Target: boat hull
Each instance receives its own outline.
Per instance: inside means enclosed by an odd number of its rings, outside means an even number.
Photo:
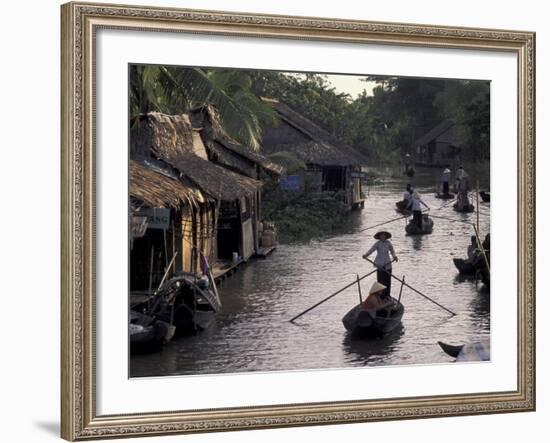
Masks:
[[[474,212],[474,208],[475,209],[473,204],[469,204],[465,206],[457,206],[459,205],[455,203],[453,206],[453,208],[456,212],[465,213],[469,213]]]
[[[436,193],[435,197],[439,199],[451,199],[455,198],[455,194],[451,193]]]
[[[414,224],[412,220],[408,223],[405,229],[407,235],[421,235],[432,234],[433,230],[434,223],[432,219],[425,215],[423,217],[422,228],[418,228],[417,224]]]
[[[453,261],[455,266],[459,272],[459,273],[464,274],[473,274],[476,272],[476,268],[472,262],[462,259],[458,258],[454,258]]]
[[[393,299],[394,303],[392,306],[376,310],[365,310],[362,304],[358,304],[353,308],[342,318],[342,322],[347,331],[353,335],[359,337],[379,337],[385,335],[393,330],[401,324],[401,320],[404,312],[404,306],[398,301]]]

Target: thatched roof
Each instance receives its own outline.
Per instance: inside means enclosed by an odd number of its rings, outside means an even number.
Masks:
[[[148,206],[157,208],[162,207],[177,209],[185,205],[196,205],[205,201],[204,197],[199,190],[185,185],[179,180],[151,167],[130,159],[129,170],[129,180],[130,196],[144,203]]]
[[[176,160],[172,160],[171,164],[190,180],[206,193],[217,199],[230,201],[245,196],[251,195],[261,188],[262,183],[244,175],[235,173],[225,168],[192,154],[183,154]]]
[[[194,127],[201,127],[201,136],[206,147],[217,154],[218,158],[223,162],[228,162],[227,166],[231,166],[235,161],[234,156],[240,157],[258,165],[267,173],[276,176],[280,176],[284,171],[283,167],[272,162],[268,158],[253,151],[232,139],[223,128],[220,122],[219,116],[214,107],[206,105],[196,109],[190,112]]]
[[[207,154],[203,142],[197,138],[188,115],[169,115],[158,113],[149,113],[137,117],[132,121],[130,139],[132,158],[147,156],[159,159],[174,167],[202,190],[213,197],[225,200],[232,200],[246,195],[250,195],[261,187],[261,182],[237,173],[230,171],[207,160]]]
[[[444,120],[425,134],[419,138],[414,142],[414,146],[422,146],[429,143],[439,137],[443,134],[451,129],[455,124],[452,120],[448,119]]]
[[[202,158],[207,159],[207,154],[203,146],[199,143],[194,143],[193,128],[189,116],[185,114],[177,115],[169,115],[156,112],[152,112],[147,114],[141,114],[133,118],[131,124],[130,151],[132,157],[140,156],[147,157],[153,154],[154,157],[165,159],[176,158],[182,153],[192,153]]]
[[[333,135],[280,101],[274,99],[262,98],[263,101],[273,107],[277,112],[282,121],[290,126],[307,138],[309,142],[295,144],[294,146],[290,144],[281,147],[277,147],[276,151],[284,150],[292,152],[301,160],[310,164],[315,164],[323,166],[349,166],[354,165],[358,166],[367,164],[367,159],[360,153],[343,141]],[[271,131],[277,131],[276,127]]]

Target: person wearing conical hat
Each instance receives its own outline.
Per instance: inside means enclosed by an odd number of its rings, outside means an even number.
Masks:
[[[391,293],[392,260],[399,261],[393,246],[390,240],[391,236],[391,233],[384,231],[379,231],[373,236],[377,241],[372,246],[362,257],[365,259],[374,252],[376,251],[377,255],[374,261],[374,265],[377,269],[377,282],[385,286],[383,297],[389,297]]]
[[[413,213],[413,223],[420,229],[422,229],[422,217],[421,204],[428,209],[430,208],[423,202],[419,193],[416,190],[413,194],[408,208],[411,208]]]
[[[387,288],[382,284],[377,281],[375,281],[372,286],[367,297],[363,303],[363,307],[365,310],[378,309],[387,304],[387,297],[384,297],[384,294]]]

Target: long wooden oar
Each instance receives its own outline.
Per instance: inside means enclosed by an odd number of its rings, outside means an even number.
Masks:
[[[322,304],[352,286],[358,284],[359,281],[371,275],[377,271],[376,269],[358,278],[351,283],[345,286],[336,292],[330,295],[314,305],[304,311],[303,311],[288,321],[293,322],[298,318]]]
[[[408,218],[412,215],[411,214],[407,214],[393,219],[387,220],[389,221],[383,222],[360,230],[357,232],[361,232],[377,227],[396,221],[406,218]],[[429,212],[429,208],[428,210],[423,210],[422,213],[426,213]]]
[[[457,314],[447,308],[426,295],[411,286],[392,274],[387,271],[383,268],[378,268],[378,266],[371,260],[367,258],[364,259],[368,261],[374,265],[377,266],[378,269],[382,270],[388,274],[393,278],[401,283],[408,288],[420,295],[451,314],[453,317]]]
[[[404,215],[387,221],[382,223],[377,224],[360,230],[357,232],[362,232],[371,229],[396,221],[401,220],[401,219],[410,217],[410,215]]]

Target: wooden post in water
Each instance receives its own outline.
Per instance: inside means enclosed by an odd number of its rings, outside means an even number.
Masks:
[[[360,279],[359,274],[356,274],[357,278],[358,291],[359,295],[359,301],[361,305],[362,303],[362,296],[360,283]]]
[[[479,233],[479,180],[477,180],[476,185],[477,185],[476,200],[476,218],[477,230]]]

